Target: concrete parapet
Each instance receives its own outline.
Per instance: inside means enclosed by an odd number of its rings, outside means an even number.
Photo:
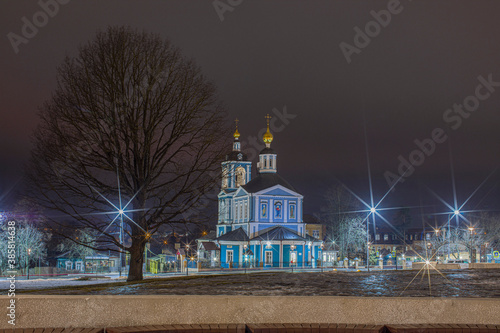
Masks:
[[[411,298],[371,297],[287,296],[274,297],[270,296],[104,296],[64,296],[22,295],[16,298],[16,328],[43,327],[97,327],[216,323],[239,324],[246,323],[321,323],[374,324],[423,324],[427,323],[440,324],[500,324],[500,299],[435,298],[421,297]],[[0,296],[0,306],[5,310],[9,303],[8,296]],[[0,321],[0,328],[11,328],[4,314],[4,320]]]

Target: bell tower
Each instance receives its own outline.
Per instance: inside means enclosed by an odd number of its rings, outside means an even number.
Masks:
[[[267,122],[267,131],[263,136],[263,140],[266,146],[260,153],[259,158],[258,167],[259,173],[277,173],[277,155],[275,151],[271,148],[271,144],[273,140],[273,136],[269,128],[270,121],[271,117],[268,113],[265,118]]]
[[[246,154],[241,151],[241,142],[239,141],[240,135],[238,128],[239,119],[235,119],[235,131],[233,135],[234,138],[232,151],[226,155],[226,161],[222,162],[222,189],[236,189],[240,186],[244,185],[251,180],[251,163],[248,159]]]

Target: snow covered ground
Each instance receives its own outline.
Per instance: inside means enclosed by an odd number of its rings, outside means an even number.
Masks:
[[[247,274],[192,276],[188,279],[172,279],[148,278],[149,281],[141,283],[113,284],[126,279],[111,279],[80,281],[73,279],[27,280],[17,281],[16,289],[41,289],[29,293],[38,294],[69,295],[149,295],[234,295],[279,296],[295,295],[300,296],[377,296],[390,297],[407,296],[420,297],[424,296],[445,297],[500,297],[500,269],[481,270],[465,270],[431,271],[430,276],[416,275],[418,271],[387,271],[365,272],[348,271],[304,273],[276,272]],[[0,292],[4,295],[9,283],[3,279],[0,283]],[[105,287],[93,288],[92,284],[110,283]],[[69,289],[44,289],[42,288],[69,286]],[[71,286],[81,286],[86,288],[71,288]]]
[[[80,280],[77,278],[67,278],[69,277],[61,278],[31,278],[30,280],[26,280],[24,276],[22,279],[16,280],[15,284],[16,290],[50,288],[65,286],[82,286],[96,284],[100,284],[104,283],[125,281],[125,278],[112,278],[106,279],[98,278],[100,279]],[[5,291],[9,289],[10,283],[6,278],[0,278],[0,293],[4,293]]]

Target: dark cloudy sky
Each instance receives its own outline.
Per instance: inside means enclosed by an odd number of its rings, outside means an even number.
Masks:
[[[354,46],[355,26],[363,30],[368,22],[375,20],[370,11],[386,10],[391,1],[361,1],[245,0],[219,17],[211,0],[169,1],[73,0],[59,8],[59,12],[15,53],[8,33],[22,35],[23,17],[30,21],[42,9],[37,1],[3,0],[0,13],[1,53],[0,102],[0,187],[4,194],[22,175],[22,166],[29,154],[31,133],[37,124],[36,107],[49,98],[56,81],[56,68],[66,55],[75,55],[78,45],[93,38],[97,30],[112,25],[126,25],[160,34],[182,49],[184,54],[195,59],[209,78],[214,81],[231,117],[240,119],[240,131],[244,142],[259,132],[265,124],[264,116],[275,109],[296,116],[280,131],[274,133],[273,147],[278,153],[278,171],[305,196],[305,212],[316,212],[321,205],[323,192],[339,178],[364,198],[369,198],[363,124],[365,118],[375,197],[381,197],[389,188],[383,176],[386,171],[397,172],[399,154],[407,159],[416,146],[413,140],[430,138],[434,128],[443,128],[450,138],[442,144],[384,201],[383,206],[435,204],[426,187],[430,187],[450,202],[452,197],[450,153],[453,157],[458,197],[461,202],[500,164],[500,87],[496,88],[458,128],[453,129],[442,119],[446,110],[475,94],[479,75],[500,83],[500,2],[496,0],[484,1],[416,1],[402,0],[390,22],[347,62],[339,45],[343,42]],[[489,209],[498,209],[498,174],[494,173],[490,179],[471,201],[471,208],[479,204]]]

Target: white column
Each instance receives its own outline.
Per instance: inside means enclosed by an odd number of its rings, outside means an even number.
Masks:
[[[302,266],[303,268],[305,264],[306,248],[306,242],[304,242],[302,254]]]
[[[254,217],[254,221],[259,221],[260,219],[260,200],[259,196],[255,196],[254,199],[254,205],[255,205],[254,209],[255,213]]]
[[[282,268],[283,266],[283,246],[282,241],[280,241],[280,245],[279,252],[280,250],[279,257],[279,267]]]
[[[273,222],[274,210],[274,200],[272,199],[269,200],[268,214],[269,218],[269,222]]]
[[[289,214],[288,205],[288,200],[283,199],[285,200],[283,200],[284,204],[284,208],[282,213],[283,215],[283,217],[285,224],[288,220],[288,212]]]
[[[296,211],[297,216],[297,220],[298,222],[302,222],[303,221],[302,217],[301,213],[302,215],[302,200],[299,198],[297,201],[297,213]]]
[[[242,251],[243,247],[244,246],[240,245],[238,246],[239,250],[239,263],[241,268],[241,263],[243,262],[242,258],[243,260],[243,252],[242,254],[243,250]]]

